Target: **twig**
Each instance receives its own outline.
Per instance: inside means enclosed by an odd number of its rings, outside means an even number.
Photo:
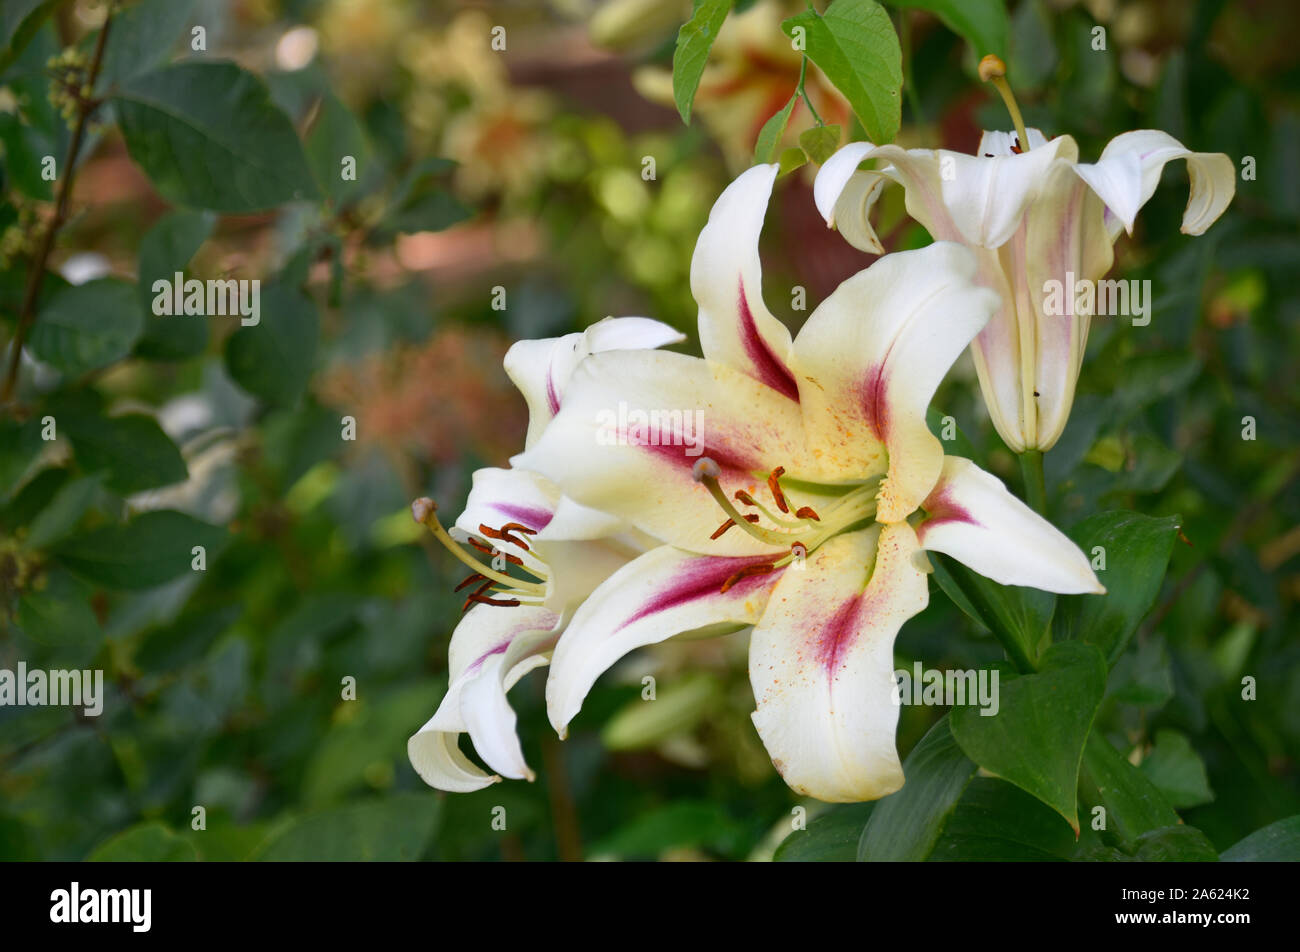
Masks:
[[[15,389],[22,351],[28,334],[35,320],[35,305],[57,234],[66,221],[68,204],[75,175],[75,164],[90,116],[100,104],[100,100],[79,100],[77,116],[63,166],[64,174],[59,183],[55,199],[55,212],[44,231],[39,249],[29,271],[14,336],[10,343],[11,353],[3,388],[0,392],[0,405],[8,405]],[[114,10],[110,4],[98,36],[86,84],[93,90],[101,66]]]

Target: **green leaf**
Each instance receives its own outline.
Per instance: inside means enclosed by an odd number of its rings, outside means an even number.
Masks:
[[[684,122],[689,125],[693,102],[712,46],[732,6],[732,0],[694,0],[692,16],[679,30],[674,51],[672,71],[674,100]]]
[[[371,151],[364,132],[358,120],[334,94],[327,92],[322,98],[313,123],[305,141],[306,156],[318,183],[326,195],[337,203],[345,201],[359,193],[367,179],[371,179]],[[342,178],[344,157],[355,159],[355,179],[349,180]]]
[[[21,424],[7,417],[0,421],[0,498],[7,498],[16,490],[47,444],[41,437],[42,423],[40,418],[34,417]]]
[[[1111,671],[1108,686],[1108,695],[1123,703],[1155,710],[1161,708],[1173,697],[1175,692],[1170,658],[1162,638],[1154,635],[1140,641],[1135,650],[1126,651],[1115,664]]]
[[[179,450],[153,417],[145,414],[131,414],[115,417],[104,417],[64,412],[57,421],[72,441],[78,461],[87,472],[106,472],[106,487],[124,496],[184,481],[188,476],[188,470]]]
[[[263,288],[261,295],[261,318],[257,325],[240,327],[227,341],[225,356],[226,366],[232,378],[246,391],[271,403],[290,404],[297,400],[308,380],[314,363],[320,327],[314,305],[310,298],[293,288],[278,283]]]
[[[1093,803],[1105,807],[1106,829],[1114,833],[1127,845],[1133,847],[1143,833],[1163,827],[1178,825],[1178,815],[1151,781],[1127,760],[1097,731],[1088,737],[1083,760],[1083,784]]]
[[[694,848],[712,849],[724,853],[735,849],[741,833],[740,826],[721,805],[710,801],[677,801],[639,815],[629,823],[592,846],[588,853],[594,857],[654,858],[671,849]]]
[[[27,344],[34,356],[64,373],[75,376],[110,364],[127,356],[143,329],[143,319],[138,309],[131,284],[118,280],[106,278],[59,289],[39,312]]]
[[[1054,861],[1069,858],[1077,847],[1074,832],[1060,816],[1041,802],[1013,785],[997,778],[975,777],[954,810],[930,856],[930,861],[997,862],[1022,861]]]
[[[990,53],[1006,57],[1009,28],[1009,19],[1004,0],[886,0],[889,4],[896,7],[924,10],[935,14],[947,27],[971,43],[976,60]]]
[[[1126,511],[1111,511],[1094,515],[1077,524],[1068,533],[1091,561],[1104,554],[1105,568],[1096,570],[1097,577],[1107,589],[1107,594],[1062,596],[1058,600],[1056,631],[1059,639],[1079,639],[1101,647],[1109,666],[1117,660],[1159,592],[1181,521],[1177,516],[1153,517]]]
[[[102,635],[100,625],[84,590],[63,572],[49,574],[43,589],[27,592],[19,598],[17,619],[18,625],[29,638],[46,645],[85,645],[97,642]]]
[[[1020,670],[1029,671],[1035,668],[1039,645],[1046,640],[1055,604],[1055,595],[1032,588],[1000,585],[946,556],[930,553],[929,558],[934,569],[934,580],[963,612],[992,632],[1006,650],[1008,655]]]
[[[851,862],[855,860],[863,830],[875,806],[875,802],[835,805],[809,822],[806,829],[793,831],[778,845],[772,860],[779,862]]]
[[[766,121],[761,129],[756,142],[754,156],[754,164],[767,164],[773,161],[780,142],[784,134],[792,111],[797,100],[797,96],[792,96],[785,106]]]
[[[31,521],[24,543],[29,549],[40,549],[59,541],[70,533],[93,503],[101,488],[102,478],[99,474],[69,481],[60,486],[48,503]]]
[[[783,150],[778,159],[778,177],[785,176],[801,167],[807,163],[808,157],[800,147],[792,147]]]
[[[841,131],[839,125],[827,125],[809,128],[800,134],[799,141],[801,147],[811,160],[822,165],[838,148]]]
[[[132,827],[108,839],[93,850],[86,860],[94,862],[163,862],[196,861],[198,857],[194,847],[159,821],[149,821]]]
[[[1180,824],[1146,832],[1137,838],[1136,860],[1147,862],[1213,862],[1219,859],[1218,853],[1204,833],[1196,828]]]
[[[630,750],[651,747],[674,735],[684,733],[698,724],[715,708],[721,697],[720,685],[713,676],[701,672],[664,681],[652,701],[636,697],[608,720],[601,732],[601,739],[606,748],[612,750]]]
[[[949,726],[950,717],[946,716],[935,724],[910,753],[903,765],[905,784],[900,790],[880,800],[862,832],[857,854],[859,861],[922,861],[929,857],[976,769],[976,764],[967,758],[954,739]]]
[[[801,35],[805,44],[804,51],[849,102],[872,143],[883,144],[893,141],[901,122],[901,92],[902,82],[901,49],[888,14],[875,0],[835,0],[822,16],[812,8],[782,22],[782,30],[798,44]]]
[[[1215,796],[1210,788],[1204,763],[1186,736],[1177,731],[1162,729],[1157,732],[1153,750],[1140,762],[1140,769],[1160,791],[1172,806],[1179,809],[1199,806],[1212,801]]]
[[[441,814],[441,800],[433,794],[407,792],[294,817],[272,832],[255,854],[254,859],[277,862],[368,861],[389,862],[418,860],[432,839]]]
[[[949,717],[953,736],[965,754],[986,770],[1010,782],[1041,800],[1067,820],[1072,828],[1078,831],[1077,784],[1083,749],[1105,689],[1106,667],[1100,652],[1092,646],[1072,642],[1053,645],[1045,654],[1039,672],[1001,682],[997,714],[987,717],[978,706],[955,707]]]
[[[431,158],[416,164],[407,174],[394,193],[380,225],[375,232],[375,239],[388,241],[396,233],[415,233],[425,231],[440,231],[469,218],[473,213],[456,199],[451,190],[447,175],[456,165],[448,159]]]
[[[289,118],[272,103],[267,88],[258,77],[229,62],[181,62],[129,79],[113,99],[128,151],[164,197],[177,204],[229,213],[257,212],[288,201],[316,199],[318,194],[299,141]]]
[[[179,209],[162,216],[144,236],[139,247],[138,295],[144,319],[144,332],[136,346],[136,354],[147,359],[160,360],[183,359],[204,352],[209,334],[207,319],[193,315],[158,315],[154,313],[154,303],[159,293],[171,294],[175,273],[182,273],[201,246],[212,234],[217,218],[212,212]],[[153,289],[157,281],[167,281],[167,289]]]
[[[88,580],[111,588],[140,589],[155,587],[191,570],[193,546],[204,546],[210,567],[214,554],[226,540],[226,531],[177,511],[161,510],[143,513],[126,524],[101,528],[68,540],[54,551],[63,564]]]
[[[157,66],[168,57],[178,38],[190,23],[196,0],[141,0],[115,14],[105,46],[104,56],[99,75],[99,88],[103,90]]]
[[[1275,822],[1252,833],[1222,853],[1221,860],[1233,862],[1300,862],[1300,814]]]
[[[18,57],[35,36],[46,19],[63,0],[7,0],[0,8],[0,73],[8,68]]]

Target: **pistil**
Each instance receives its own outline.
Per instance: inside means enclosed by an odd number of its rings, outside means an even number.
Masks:
[[[1019,147],[1012,150],[1018,152],[1028,152],[1030,145],[1022,115],[1009,85],[1005,78],[1007,67],[1001,58],[992,53],[982,58],[977,69],[981,80],[992,83],[998,91],[1006,106],[1016,129]]]
[[[467,553],[442,526],[436,516],[437,504],[425,496],[412,502],[412,514],[416,521],[428,528],[444,547],[471,570],[472,574],[458,585],[455,590],[459,591],[480,580],[481,584],[467,597],[464,608],[468,609],[473,602],[505,607],[543,604],[546,592],[545,575],[540,569],[525,565],[520,557],[493,548],[472,536],[467,537],[468,544],[492,557],[502,556],[508,562],[539,578],[536,582],[525,580],[498,571]],[[528,546],[513,533],[535,534],[535,531],[516,523],[509,523],[499,529],[492,529],[484,525],[479,527],[487,537],[516,544],[527,552]],[[499,590],[489,593],[495,586],[499,586]],[[492,595],[505,595],[499,599]]]

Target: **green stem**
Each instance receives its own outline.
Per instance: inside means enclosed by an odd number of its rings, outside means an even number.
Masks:
[[[806,55],[802,59],[799,81],[796,94],[802,97],[818,126],[820,127],[825,125],[824,121],[817,112],[811,100],[806,91],[805,86],[806,71],[808,63],[808,59]]]
[[[1045,480],[1043,464],[1043,453],[1038,450],[1027,450],[1020,454],[1020,462],[1026,490],[1026,502],[1040,515],[1046,515],[1046,501]]]

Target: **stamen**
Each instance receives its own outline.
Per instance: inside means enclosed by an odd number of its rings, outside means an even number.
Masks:
[[[753,563],[744,567],[724,581],[719,592],[725,593],[735,584],[747,577],[757,575],[770,573],[776,568],[775,564],[771,562],[763,562],[759,563]]]
[[[462,614],[469,610],[470,607],[492,587],[493,581],[489,579],[485,579],[474,591],[469,594],[462,606]]]
[[[436,516],[437,507],[434,502],[425,496],[412,502],[412,514],[416,521],[426,526],[443,545],[450,552],[473,572],[488,580],[498,582],[507,589],[531,593],[541,597],[545,595],[545,583],[529,582],[492,569],[473,558],[459,545],[455,542],[441,525]]]
[[[476,572],[470,575],[456,586],[453,591],[457,592],[483,578]]]
[[[773,523],[785,529],[802,530],[807,528],[798,521],[792,521],[784,519],[774,513],[762,504],[758,502],[748,493],[739,489],[734,495],[736,499],[745,504],[756,508]],[[749,521],[754,522],[759,521],[755,518]]]
[[[716,540],[722,536],[728,530],[737,524],[735,521],[729,518],[711,535],[711,540]],[[757,514],[746,514],[744,517],[748,522],[753,523],[759,522],[760,518]]]
[[[480,524],[479,529],[487,537],[502,541],[506,541],[519,547],[526,551],[529,551],[529,547],[525,541],[511,534],[508,527],[518,523],[510,523],[500,529],[494,529],[484,524]]]
[[[778,465],[768,476],[767,483],[777,505],[781,512],[786,513],[790,511],[782,490],[779,484],[779,479],[785,472],[784,467]]]
[[[760,541],[770,545],[785,546],[788,541],[788,533],[777,532],[752,524],[748,517],[741,514],[727,497],[720,485],[717,476],[720,470],[716,462],[707,457],[702,457],[694,463],[693,474],[696,480],[704,484],[717,503],[732,522]]]
[[[798,509],[795,514],[797,518],[810,520],[820,522],[820,518],[814,510],[808,506],[803,506]]]
[[[1005,78],[1006,66],[1003,60],[994,54],[988,54],[980,61],[978,69],[980,80],[993,83],[1001,96],[1013,121],[1017,134],[1019,148],[1013,147],[1013,151],[1018,153],[1030,150],[1030,144],[1022,116],[1010,87]]]

